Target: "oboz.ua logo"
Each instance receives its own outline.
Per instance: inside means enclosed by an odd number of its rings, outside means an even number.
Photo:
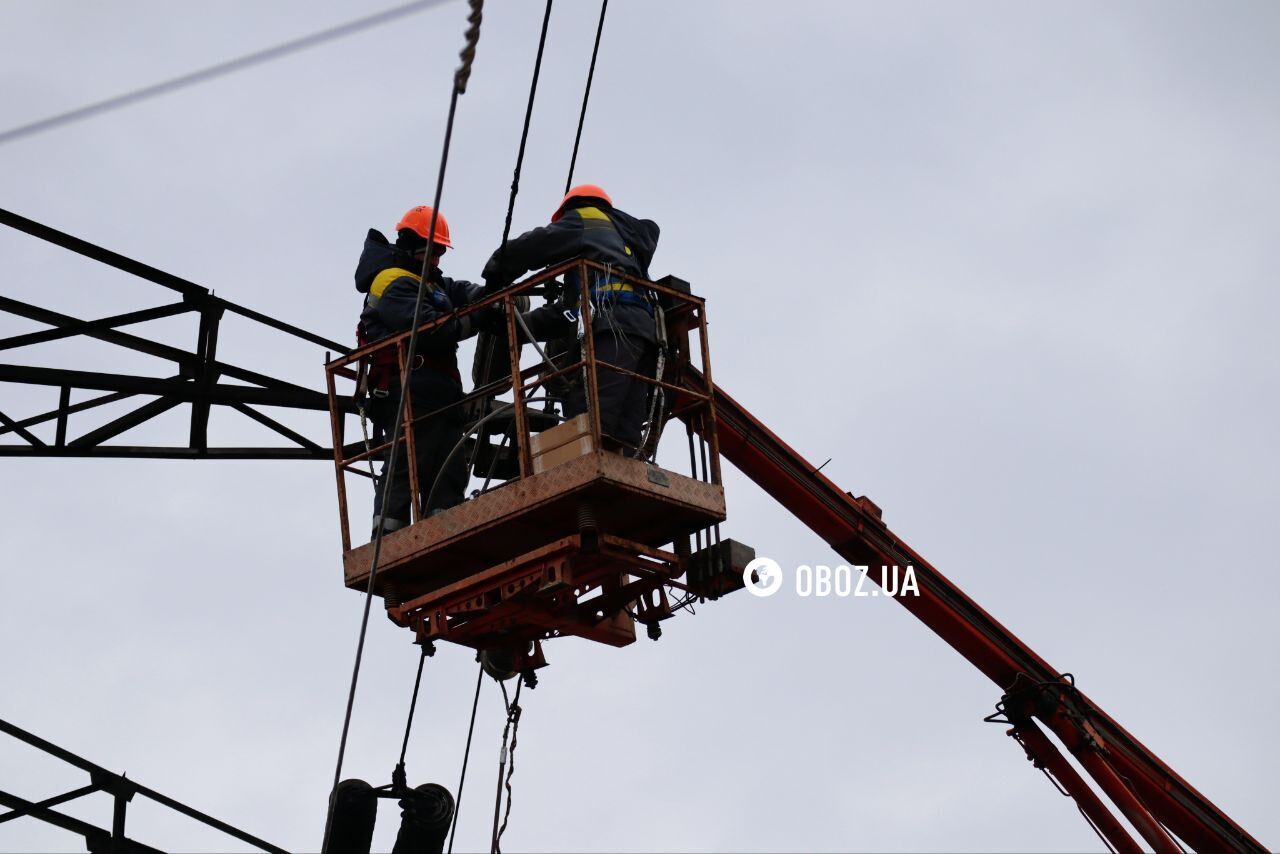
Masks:
[[[834,567],[823,565],[802,565],[796,568],[794,589],[797,596],[804,598],[833,596],[858,598],[886,596],[891,597],[919,596],[919,587],[913,564],[904,567],[883,565],[877,568],[841,564]],[[757,557],[743,569],[744,588],[757,597],[771,597],[783,587],[784,574],[779,564],[768,557]]]
[[[772,595],[780,589],[783,581],[783,574],[780,566],[773,560],[766,557],[758,557],[749,562],[743,572],[744,588],[757,597],[767,597]]]

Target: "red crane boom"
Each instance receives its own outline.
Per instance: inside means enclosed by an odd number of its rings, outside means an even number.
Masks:
[[[1053,668],[883,524],[877,506],[840,489],[719,387],[714,387],[715,426],[720,453],[820,537],[851,565],[913,565],[921,595],[895,598],[1004,691],[992,721],[1010,723],[1009,735],[1019,742],[1036,766],[1050,771],[1106,839],[1120,852],[1142,850],[1040,728],[1045,727],[1063,743],[1151,848],[1162,853],[1181,851],[1170,831],[1199,851],[1266,852],[1264,847],[1077,689],[1070,677]],[[685,383],[705,389],[703,378],[686,364]]]

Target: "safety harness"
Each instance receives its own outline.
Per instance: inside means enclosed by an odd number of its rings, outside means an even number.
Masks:
[[[650,299],[645,292],[640,292],[631,284],[622,282],[612,281],[591,287],[592,300],[594,305],[618,304],[638,306],[646,311],[650,316],[654,316],[654,309]]]

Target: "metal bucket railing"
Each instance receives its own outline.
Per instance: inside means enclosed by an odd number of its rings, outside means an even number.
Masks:
[[[416,412],[411,391],[407,392],[401,431],[405,464],[409,466],[411,523],[420,520],[423,511],[415,451],[414,424],[456,410],[473,415],[460,419],[459,448],[475,430],[477,446],[488,435],[480,428],[497,414],[511,411],[518,476],[508,480],[533,476],[529,403],[549,399],[533,397],[556,380],[580,372],[593,448],[603,447],[597,374],[601,370],[627,375],[652,387],[664,402],[649,424],[650,435],[676,414],[688,423],[691,476],[717,484],[721,482],[704,300],[672,285],[679,281],[651,282],[586,259],[573,259],[547,269],[452,312],[422,324],[418,336],[456,319],[500,305],[506,321],[506,339],[509,374],[472,390],[457,401],[423,412]],[[591,277],[593,272],[653,296],[656,317],[663,325],[664,368],[659,376],[646,376],[596,358]],[[379,351],[394,347],[397,357],[397,372],[402,382],[407,378],[405,366],[410,330],[355,350],[326,364],[326,386],[329,400],[343,550],[351,550],[346,476],[352,474],[373,478],[372,463],[386,458],[390,441],[345,444],[346,423],[337,388],[339,379],[358,383],[361,367]],[[563,367],[554,365],[541,349],[539,363],[521,368],[522,348],[516,298],[523,296],[549,296],[557,287],[556,276],[577,273],[576,307],[579,311],[577,359]],[[492,411],[488,403],[509,392],[513,400]],[[647,453],[656,453],[656,438]],[[683,373],[686,364],[698,370]],[[696,329],[696,352],[691,338]],[[367,462],[369,472],[357,468]],[[470,460],[467,475],[469,481],[472,475]],[[695,435],[700,451],[695,453]]]

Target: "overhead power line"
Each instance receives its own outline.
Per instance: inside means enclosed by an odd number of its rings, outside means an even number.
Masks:
[[[0,132],[0,144],[6,143],[110,111],[270,61],[402,18],[440,4],[445,0],[417,0],[269,48],[175,78],[6,131]]]
[[[580,114],[565,190],[566,195],[571,188],[586,112],[604,24],[608,0],[602,0],[600,13]]]
[[[459,97],[466,92],[481,28],[483,0],[468,0],[470,9],[464,47],[460,54],[461,64],[455,73],[446,121],[427,238],[420,279],[426,281],[429,277],[439,212]],[[340,781],[367,632],[372,600],[386,526],[379,520],[373,542],[373,550],[354,662],[335,771],[328,818],[322,850],[327,850],[334,814],[336,791]],[[394,478],[397,461],[397,449],[402,438],[409,385],[409,367],[414,361],[420,329],[423,324],[423,309],[428,288],[419,288],[403,365],[400,374],[400,390],[385,464],[382,475],[380,507],[389,506],[390,484]]]

